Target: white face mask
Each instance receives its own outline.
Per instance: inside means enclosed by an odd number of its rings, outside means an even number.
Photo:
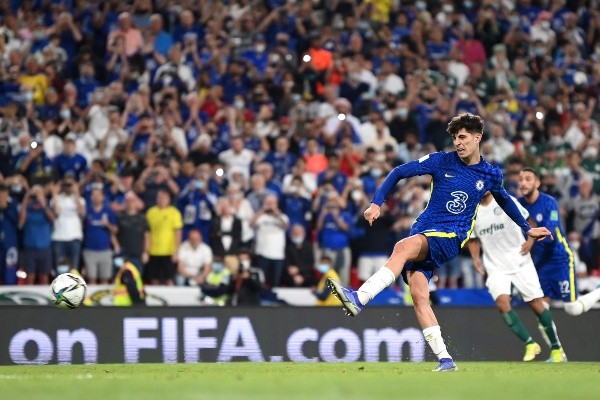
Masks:
[[[259,53],[263,53],[266,49],[266,45],[264,44],[257,44],[255,47],[255,51]]]
[[[548,21],[542,21],[540,25],[543,30],[548,30],[550,27],[550,22]]]
[[[598,155],[598,149],[599,148],[590,146],[585,149],[582,154],[582,158],[587,159],[593,159],[597,157]]]
[[[354,202],[358,202],[362,199],[363,195],[361,190],[356,189],[351,192],[351,197]]]
[[[322,263],[317,265],[317,270],[322,273],[324,274],[325,273],[329,270],[329,265],[327,264]]]
[[[572,250],[576,251],[577,252],[579,250],[580,246],[580,242],[578,241],[571,241],[570,245],[571,245]]]

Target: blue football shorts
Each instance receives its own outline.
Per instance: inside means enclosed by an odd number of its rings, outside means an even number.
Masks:
[[[576,300],[578,295],[576,274],[575,273],[574,265],[570,265],[569,261],[562,263],[554,263],[541,266],[536,265],[539,279],[542,290],[545,296],[555,300],[561,300],[565,302],[571,302]]]
[[[403,281],[408,284],[406,273],[408,271],[418,271],[424,274],[428,281],[433,277],[434,270],[444,263],[453,259],[459,254],[461,247],[461,240],[455,235],[445,233],[433,232],[411,232],[411,236],[415,234],[421,234],[427,237],[429,248],[428,256],[422,261],[407,262],[402,272]]]

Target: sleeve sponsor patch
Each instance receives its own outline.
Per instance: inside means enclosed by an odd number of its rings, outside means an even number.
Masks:
[[[550,214],[550,221],[558,221],[559,219],[559,214],[557,210],[552,210]]]

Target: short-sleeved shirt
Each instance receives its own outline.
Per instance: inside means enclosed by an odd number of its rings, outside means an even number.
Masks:
[[[520,227],[510,219],[494,199],[488,205],[480,205],[478,211],[474,228],[471,237],[478,238],[481,242],[484,250],[483,259],[485,268],[488,273],[499,272],[508,274],[516,272],[524,265],[532,262],[530,254],[523,255],[520,253],[521,247],[526,241]],[[518,203],[518,201],[511,196],[511,198],[518,207],[523,217],[528,219],[529,215],[527,210]]]
[[[146,216],[150,231],[151,241],[149,252],[151,256],[169,256],[174,254],[176,250],[176,232],[184,227],[181,214],[177,208],[170,206],[162,209],[157,206],[152,206],[147,212]]]
[[[116,225],[116,217],[113,211],[105,204],[98,211],[90,204],[87,209],[84,228],[84,249],[96,251],[101,251],[110,250],[111,246],[111,234],[107,227],[105,227],[102,221],[106,217],[111,225]]]
[[[27,211],[27,218],[23,230],[23,239],[25,248],[40,249],[45,249],[50,247],[51,243],[51,239],[52,223],[46,214],[46,212],[42,207],[38,207],[33,205],[29,205]]]

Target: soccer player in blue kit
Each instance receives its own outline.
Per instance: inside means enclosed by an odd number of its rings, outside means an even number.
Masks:
[[[410,236],[396,243],[389,260],[356,291],[345,288],[339,282],[329,279],[328,283],[332,291],[341,301],[347,315],[356,316],[370,300],[396,280],[402,274],[410,289],[417,318],[427,342],[439,360],[439,365],[433,370],[442,372],[458,370],[447,350],[441,334],[441,330],[430,304],[428,283],[435,269],[443,263],[456,257],[469,238],[474,225],[478,204],[488,189],[498,203],[517,225],[533,239],[543,239],[552,236],[549,230],[543,227],[531,228],[502,186],[502,172],[481,158],[479,148],[483,133],[484,122],[481,117],[465,112],[454,117],[448,125],[447,131],[452,137],[456,151],[433,153],[394,168],[377,190],[370,205],[364,213],[365,218],[370,224],[380,216],[380,207],[388,194],[401,179],[427,174],[432,176],[432,186],[429,204],[412,225]]]
[[[547,194],[539,191],[540,181],[539,176],[533,168],[523,168],[519,176],[519,186],[522,196],[519,201],[528,212],[537,225],[545,225],[555,236],[557,240],[553,241],[546,240],[536,241],[531,250],[531,254],[536,267],[546,302],[550,299],[563,301],[565,313],[575,316],[580,315],[590,309],[594,304],[600,300],[600,287],[582,296],[578,296],[575,268],[575,262],[573,253],[568,244],[560,220],[559,206],[556,200]]]

